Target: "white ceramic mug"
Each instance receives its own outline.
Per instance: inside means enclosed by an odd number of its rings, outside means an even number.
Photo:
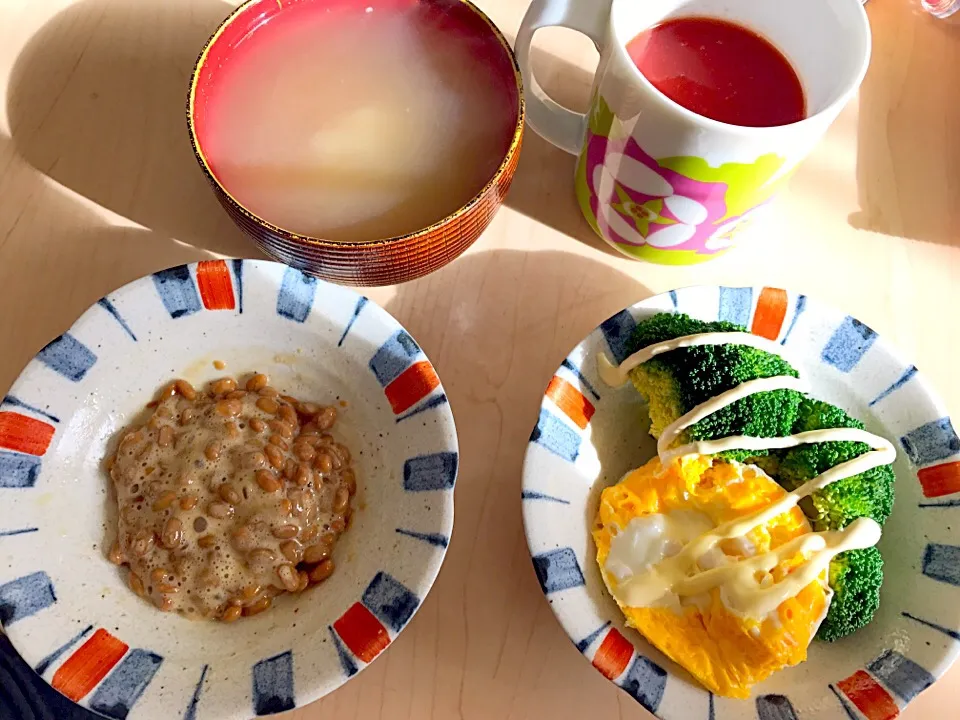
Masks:
[[[870,30],[861,0],[532,0],[516,39],[515,50],[528,90],[528,122],[546,140],[579,157],[575,180],[576,194],[585,217],[603,239],[627,256],[665,264],[691,264],[711,259],[730,247],[736,228],[770,200],[796,166],[806,156],[860,85],[869,62],[871,43]],[[671,17],[710,16],[740,24],[772,42],[788,59],[802,81],[808,115],[801,121],[777,127],[738,127],[703,117],[667,98],[642,75],[627,53],[626,45],[641,32]],[[535,80],[530,63],[531,40],[537,28],[559,26],[577,30],[592,39],[600,53],[589,114],[578,114],[550,99]]]

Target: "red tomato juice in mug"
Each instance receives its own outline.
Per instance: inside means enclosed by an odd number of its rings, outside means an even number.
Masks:
[[[720,19],[704,17],[680,17],[667,20],[643,32],[627,44],[627,52],[640,71],[659,91],[675,102],[702,116],[732,125],[758,127],[787,125],[803,119],[806,115],[804,92],[799,77],[787,58],[770,42],[743,26]]]

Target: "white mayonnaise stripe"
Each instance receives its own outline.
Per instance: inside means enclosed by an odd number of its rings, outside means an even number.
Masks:
[[[790,448],[809,443],[845,441],[867,443],[872,450],[826,471],[768,506],[748,515],[723,524],[687,543],[679,553],[643,570],[619,585],[615,592],[619,601],[629,607],[644,607],[656,603],[667,591],[681,596],[696,595],[719,586],[724,604],[734,612],[759,619],[774,611],[784,600],[795,596],[808,584],[818,579],[839,552],[872,547],[880,540],[880,525],[870,518],[859,518],[842,530],[804,534],[762,555],[692,574],[700,558],[723,540],[740,537],[795,507],[800,500],[835,482],[893,462],[896,456],[895,447],[886,439],[855,428],[839,428],[808,431],[785,437],[765,438],[745,436],[733,436],[717,440],[696,442],[668,450],[670,444],[686,429],[719,410],[754,393],[780,389],[805,390],[805,384],[789,375],[748,381],[697,406],[663,430],[658,441],[658,453],[663,464],[677,457],[692,454],[712,454],[736,449],[757,450]],[[682,347],[728,343],[752,346],[782,356],[782,347],[762,338],[745,333],[706,333],[679,338],[646,348],[632,355],[616,368],[602,353],[597,363],[600,377],[611,386],[626,383],[629,371],[659,354]],[[777,583],[768,576],[759,584],[754,576],[757,571],[768,572],[799,552],[805,556],[804,562]]]
[[[803,588],[816,580],[838,553],[872,547],[880,541],[881,529],[877,523],[867,518],[859,518],[841,531],[829,531],[801,536],[822,538],[825,542],[824,547],[812,551],[812,555],[783,579],[758,593],[746,582],[732,583],[728,586],[721,586],[721,591],[725,596],[724,600],[735,612],[748,613],[762,617],[773,612],[786,600],[799,594]],[[778,553],[780,560],[786,560],[791,556]]]
[[[837,465],[806,483],[795,491],[801,499],[818,491],[839,480],[857,475],[880,466],[892,463],[896,457],[896,452],[892,448],[871,451],[849,461]]]
[[[734,612],[762,617],[776,610],[782,602],[797,595],[803,588],[816,580],[822,570],[837,554],[850,550],[872,547],[880,540],[880,527],[867,518],[859,518],[844,530],[801,535],[763,555],[703,572],[681,581],[674,589],[679,595],[695,595],[719,586],[723,595],[723,601]],[[779,582],[758,587],[753,574],[758,570],[769,572],[781,562],[800,552],[809,558]]]
[[[742,345],[757,348],[778,356],[786,361],[791,362],[784,347],[777,343],[762,337],[745,332],[714,332],[679,337],[643,348],[629,356],[618,366],[614,365],[605,354],[600,353],[598,359],[598,375],[608,385],[615,387],[625,384],[628,380],[628,375],[630,371],[643,364],[659,354],[686,347],[728,344]]]
[[[808,431],[781,437],[732,436],[718,440],[709,440],[697,441],[658,453],[664,465],[675,458],[690,455],[710,455],[732,450],[746,450],[750,451],[774,449],[785,449],[807,444],[844,441],[865,443],[877,450],[885,450],[892,453],[890,463],[895,459],[895,450],[892,444],[884,438],[856,428],[839,428]]]
[[[802,380],[788,376],[777,376],[757,379],[745,382],[702,403],[672,423],[663,430],[657,444],[657,454],[663,457],[669,447],[678,436],[686,429],[707,417],[738,401],[756,393],[784,389],[792,389],[802,392],[806,390],[807,386]]]
[[[704,553],[719,541],[743,536],[756,527],[764,524],[795,507],[802,499],[838,480],[858,474],[890,462],[888,453],[882,450],[869,452],[835,467],[805,483],[795,490],[786,494],[778,500],[752,514],[735,519],[723,524],[701,537],[710,546],[703,549]],[[698,559],[701,553],[696,553]]]
[[[751,579],[757,571],[766,573],[776,568],[781,559],[781,554],[785,557],[791,557],[799,552],[811,553],[823,550],[827,545],[826,539],[817,534],[806,534],[794,538],[780,546],[775,551],[743,559],[734,564],[721,566],[707,570],[681,580],[674,588],[678,595],[694,595],[706,592],[715,587],[726,583],[731,576],[745,575]]]
[[[700,558],[723,540],[740,537],[795,507],[801,499],[836,481],[891,462],[896,452],[891,448],[872,451],[834,467],[758,511],[723,524],[688,543],[678,554],[631,578],[617,587],[616,595],[623,604],[630,607],[645,607],[656,601],[668,590],[680,595],[691,594],[683,591],[683,583]],[[775,585],[765,588],[757,585],[752,573],[734,574],[709,571],[718,582],[709,585],[708,589],[722,583],[726,590],[741,601],[738,607],[727,606],[750,617],[759,618],[768,612],[761,610],[777,596],[792,597],[813,580],[801,581],[807,577],[816,578],[828,566],[834,555],[847,549],[872,547],[880,539],[880,526],[870,518],[860,518],[842,530],[831,533],[811,533],[800,537],[828,537],[836,539],[826,547],[841,547],[827,552],[817,552],[803,563],[804,574],[797,569]],[[768,562],[770,569],[791,556],[787,544],[757,557],[767,557],[763,561],[753,558],[758,563]],[[741,561],[727,568],[736,568],[745,561]],[[773,609],[780,604],[781,600],[773,604]]]

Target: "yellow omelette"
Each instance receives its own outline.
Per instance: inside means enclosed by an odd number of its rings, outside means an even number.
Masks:
[[[655,646],[686,669],[715,694],[740,698],[749,697],[750,687],[781,668],[805,661],[808,647],[829,605],[829,592],[824,573],[794,596],[780,603],[775,612],[759,620],[734,614],[722,601],[721,587],[697,597],[686,597],[660,607],[621,607],[628,624],[636,628]],[[597,548],[597,560],[606,585],[616,599],[617,575],[607,564],[612,542],[633,519],[660,514],[669,517],[692,517],[709,528],[755,512],[781,498],[786,492],[759,468],[705,456],[687,456],[662,467],[658,457],[626,476],[621,482],[604,490],[593,535]],[[800,509],[796,507],[751,530],[745,537],[721,541],[712,562],[729,562],[767,552],[812,529]],[[775,583],[805,560],[800,553],[782,560],[770,573]]]

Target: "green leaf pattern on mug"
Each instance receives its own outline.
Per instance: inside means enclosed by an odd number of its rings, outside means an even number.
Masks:
[[[610,137],[612,125],[615,119],[615,116],[605,100],[600,95],[595,95],[588,118],[588,128],[590,133],[603,137]]]

